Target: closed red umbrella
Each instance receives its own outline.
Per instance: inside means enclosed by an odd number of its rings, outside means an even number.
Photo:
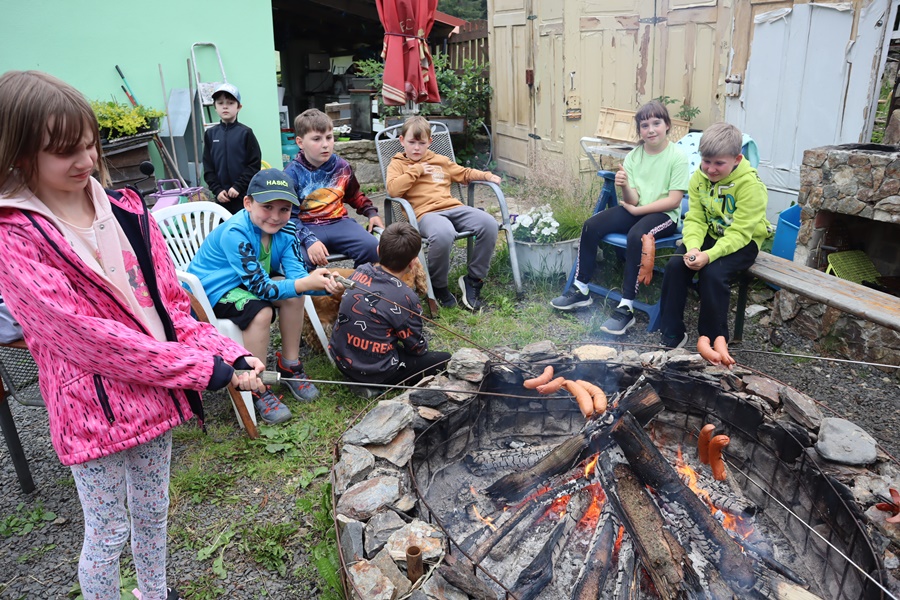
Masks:
[[[385,31],[384,47],[382,55],[385,61],[383,96],[385,104],[395,106],[409,103],[440,102],[434,67],[427,40],[433,26],[438,0],[376,0],[378,12]]]

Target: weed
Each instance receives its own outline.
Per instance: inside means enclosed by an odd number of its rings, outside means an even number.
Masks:
[[[224,500],[238,501],[239,498],[228,495],[228,491],[233,488],[236,476],[228,473],[211,472],[207,466],[195,465],[186,470],[181,470],[171,474],[170,487],[175,503],[183,497],[195,504],[209,500],[215,505]]]
[[[34,558],[41,558],[47,553],[56,548],[56,544],[45,544],[42,546],[33,548],[32,550],[21,555],[16,560],[20,563],[24,563],[29,561]]]
[[[225,550],[229,545],[236,532],[228,527],[218,534],[212,543],[198,550],[197,557],[199,561],[207,560],[218,551],[218,555],[213,562],[212,569],[213,573],[221,579],[228,577],[224,567],[224,554]]]
[[[184,596],[196,600],[214,600],[222,597],[227,591],[223,588],[219,587],[215,578],[209,574],[204,574],[193,577],[180,586],[180,590]]]
[[[24,536],[32,532],[35,528],[42,529],[50,522],[57,518],[56,514],[43,508],[43,504],[39,501],[36,506],[30,510],[26,510],[25,503],[19,503],[14,513],[5,517],[0,523],[0,536],[4,537],[19,536]]]
[[[133,567],[127,567],[123,564],[120,568],[120,596],[121,600],[137,600],[132,592],[138,585],[135,572]],[[81,591],[80,584],[76,581],[69,590],[67,594],[75,600],[85,600]]]
[[[289,539],[297,532],[298,528],[294,523],[275,523],[273,524],[253,524],[249,530],[244,530],[243,538],[240,544],[241,551],[248,553],[257,562],[265,568],[276,571],[283,577],[287,574],[287,562],[291,555],[287,548]]]

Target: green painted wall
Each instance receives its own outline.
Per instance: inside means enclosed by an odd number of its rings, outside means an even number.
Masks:
[[[139,103],[165,110],[158,64],[162,66],[166,90],[188,87],[187,59],[193,42],[212,42],[218,45],[228,80],[240,88],[243,106],[238,119],[252,128],[260,143],[264,159],[276,168],[282,165],[276,82],[271,0],[157,0],[139,3],[132,0],[32,0],[25,2],[1,0],[5,29],[0,37],[0,71],[36,69],[48,72],[75,86],[89,99],[113,98],[127,103],[115,65],[119,64]],[[219,81],[219,69],[212,50],[200,49],[197,54],[199,70],[204,81]]]

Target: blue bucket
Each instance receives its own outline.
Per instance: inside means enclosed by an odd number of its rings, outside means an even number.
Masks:
[[[781,212],[779,218],[775,234],[771,253],[776,256],[789,260],[793,260],[796,248],[796,243],[800,225],[801,206],[794,205]]]

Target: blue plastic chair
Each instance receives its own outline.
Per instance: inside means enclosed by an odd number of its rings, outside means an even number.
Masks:
[[[615,188],[615,172],[601,170],[597,172],[598,176],[604,178],[604,183],[592,214],[617,205],[618,201]],[[700,132],[689,133],[689,134],[675,143],[682,148],[688,158],[690,172],[692,175],[700,163],[699,146]],[[681,215],[678,221],[676,234],[656,240],[656,249],[665,248],[676,248],[681,239],[684,217],[688,210],[688,195],[684,194],[681,204]],[[635,300],[634,308],[647,314],[649,318],[648,333],[657,330],[660,310],[660,301],[650,304]],[[742,153],[755,169],[759,163],[759,154],[755,141],[744,133]],[[594,283],[588,283],[589,290],[610,300],[618,302],[622,299],[622,294]],[[627,235],[614,232],[603,237],[601,242],[623,249],[627,248]],[[563,293],[567,293],[573,284],[577,268],[577,264],[572,268]],[[662,268],[655,265],[654,270],[662,273]]]

